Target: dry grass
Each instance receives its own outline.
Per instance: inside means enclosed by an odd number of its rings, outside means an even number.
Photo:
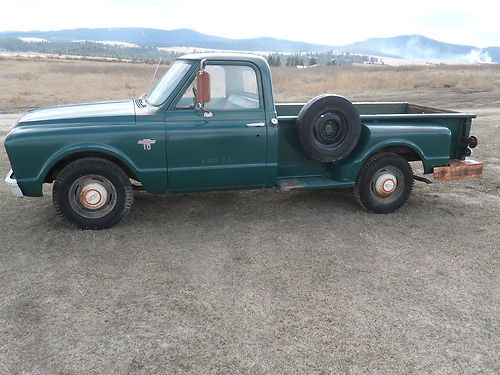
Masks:
[[[490,92],[492,96],[500,97],[497,90],[500,85],[500,66],[485,65],[483,66],[441,66],[383,67],[358,66],[348,67],[325,67],[301,70],[286,68],[273,69],[274,90],[278,101],[303,101],[322,93],[338,93],[356,100],[404,100],[408,92],[429,104],[436,95],[462,98],[462,102],[471,102],[470,94]],[[0,113],[9,113],[23,111],[29,108],[66,103],[137,97],[149,87],[155,66],[143,64],[81,61],[23,60],[2,59],[0,63]]]
[[[371,215],[358,208],[350,190],[279,193],[273,190],[160,196],[137,193],[130,215],[119,225],[105,232],[77,231],[61,222],[52,207],[49,185],[43,198],[17,200],[0,182],[0,374],[430,374],[498,374],[499,355],[498,292],[500,181],[500,96],[498,92],[499,67],[367,68],[326,68],[305,71],[278,69],[273,72],[278,100],[299,100],[327,90],[362,99],[401,98],[446,107],[459,103],[479,112],[472,128],[481,141],[473,157],[486,162],[483,180],[430,185],[416,184],[407,206],[392,215]],[[10,112],[47,104],[136,96],[148,86],[154,66],[85,62],[0,61],[0,111]],[[4,176],[10,167],[4,148],[0,146],[0,172]],[[11,122],[0,118],[0,137],[4,136]]]
[[[273,70],[273,77],[275,81],[275,93],[278,101],[301,101],[306,100],[312,96],[324,93],[341,93],[346,96],[356,98],[362,98],[373,100],[373,95],[384,95],[393,92],[422,91],[446,89],[452,94],[493,91],[500,82],[500,66],[433,66],[387,67],[354,66],[352,67],[322,67],[314,69],[292,70],[285,68],[280,68]]]
[[[0,112],[7,113],[18,112],[30,108],[57,104],[137,97],[146,90],[150,83],[155,66],[141,64],[77,61],[0,60],[0,80],[2,88],[0,95]]]

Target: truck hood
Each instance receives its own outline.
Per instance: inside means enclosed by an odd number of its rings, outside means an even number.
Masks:
[[[82,125],[119,124],[124,125],[131,124],[135,124],[135,106],[133,100],[127,100],[123,101],[116,101],[89,103],[59,106],[33,110],[26,112],[19,120],[15,127],[31,125],[58,124],[71,125]]]

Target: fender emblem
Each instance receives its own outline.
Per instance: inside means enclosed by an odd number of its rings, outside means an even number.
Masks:
[[[144,150],[151,150],[152,146],[152,145],[156,143],[156,140],[150,139],[142,139],[137,142],[137,144],[143,145]]]

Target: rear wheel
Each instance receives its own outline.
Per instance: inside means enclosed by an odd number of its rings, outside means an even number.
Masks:
[[[107,160],[99,158],[84,158],[71,163],[64,168],[55,179],[53,189],[53,201],[56,209],[63,218],[83,229],[102,229],[111,227],[122,219],[129,211],[133,201],[133,194],[131,185],[127,175],[115,164]]]
[[[413,172],[407,160],[401,156],[393,153],[381,153],[371,157],[366,161],[358,175],[354,190],[355,197],[359,204],[366,209],[381,214],[391,213],[404,205],[411,193],[413,185]]]

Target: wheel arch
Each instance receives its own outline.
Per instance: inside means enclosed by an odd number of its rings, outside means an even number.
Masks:
[[[332,174],[341,180],[350,182],[354,184],[364,164],[373,156],[379,154],[386,152],[390,153],[394,153],[403,157],[408,161],[418,161],[422,162],[424,169],[428,168],[428,163],[424,153],[418,146],[405,140],[397,139],[392,139],[377,143],[371,147],[367,147],[352,157],[344,160],[339,163],[333,164],[331,170]]]
[[[393,140],[378,145],[365,154],[362,161],[362,165],[371,157],[377,154],[384,153],[384,152],[393,153],[401,156],[405,158],[408,162],[413,161],[420,161],[425,170],[426,168],[426,159],[423,151],[414,143],[403,140]]]
[[[98,157],[112,162],[122,169],[129,177],[140,182],[140,178],[134,165],[127,157],[117,150],[111,148],[98,145],[88,146],[80,146],[63,150],[53,155],[53,157],[45,164],[40,177],[43,182],[53,182],[59,172],[66,166],[72,162],[83,158],[92,157]]]

